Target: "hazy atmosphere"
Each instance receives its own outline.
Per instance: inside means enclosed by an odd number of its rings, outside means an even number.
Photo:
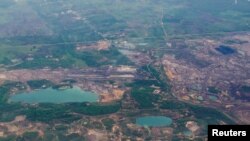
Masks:
[[[0,0],[0,141],[119,141],[168,140],[172,141],[193,140],[205,141],[207,137],[207,125],[214,124],[222,125],[227,124],[250,124],[250,4],[250,0]]]

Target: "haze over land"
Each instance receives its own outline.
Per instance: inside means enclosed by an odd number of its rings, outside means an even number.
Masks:
[[[0,140],[91,140],[193,140],[205,140],[207,127],[208,124],[249,124],[250,108],[250,0],[244,0],[87,0],[1,0],[0,7]],[[84,92],[91,94],[98,94],[98,100],[80,99]],[[67,100],[71,92],[80,97],[75,101]],[[48,100],[48,91],[56,95],[62,93],[62,99],[53,96]],[[12,101],[12,99],[19,96],[19,100]],[[76,92],[74,88],[82,88]],[[159,122],[153,121],[160,118]],[[41,100],[36,100],[37,96]]]

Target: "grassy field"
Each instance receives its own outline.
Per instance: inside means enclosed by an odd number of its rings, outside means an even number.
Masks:
[[[31,45],[23,46],[19,46],[4,44],[0,44],[0,62],[7,61],[11,61],[11,59],[20,59],[17,57],[20,57],[24,55],[26,55],[30,53],[33,53],[37,51],[37,48],[33,48],[35,47]]]

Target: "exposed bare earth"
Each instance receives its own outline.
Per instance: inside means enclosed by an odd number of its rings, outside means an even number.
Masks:
[[[96,43],[88,45],[83,45],[85,46],[78,44],[80,45],[77,45],[76,49],[77,51],[92,50],[107,50],[111,45],[111,43],[110,42],[106,40],[101,40],[103,41],[99,41]]]
[[[250,35],[246,34],[244,35],[237,35],[230,37],[226,37],[217,40],[213,39],[196,39],[186,40],[185,42],[191,49],[187,50],[197,59],[195,63],[189,61],[184,59],[180,59],[171,54],[165,55],[162,60],[165,72],[171,82],[173,86],[172,90],[173,90],[175,96],[181,100],[188,101],[198,104],[203,104],[209,106],[213,106],[217,108],[222,108],[227,111],[231,109],[232,111],[237,110],[241,111],[242,110],[246,112],[238,112],[239,116],[238,118],[244,123],[249,123],[246,119],[250,119],[250,114],[238,105],[245,105],[249,108],[245,99],[236,100],[232,98],[234,94],[229,90],[232,90],[232,86],[237,86],[250,85],[249,81],[250,77],[250,58],[249,54],[250,44]],[[216,50],[216,48],[221,45],[229,46],[237,51],[235,54],[224,55]],[[220,90],[219,94],[215,94],[208,91],[208,87],[214,87]],[[195,64],[197,60],[201,62],[208,62],[208,66],[200,67]],[[226,44],[225,42],[230,39],[238,42],[231,44]],[[215,97],[215,99],[211,99],[211,96]],[[239,90],[236,94],[240,95]]]
[[[0,82],[3,82],[2,83],[7,80],[23,82],[25,83],[30,80],[35,80],[44,79],[49,80],[57,84],[62,82],[63,80],[68,79],[73,79],[77,81],[76,85],[82,88],[82,89],[92,91],[98,94],[100,94],[100,101],[103,102],[110,102],[112,101],[121,99],[126,89],[124,88],[118,88],[118,87],[123,85],[125,83],[123,82],[128,82],[134,79],[136,70],[135,68],[128,66],[122,66],[118,67],[106,68],[98,69],[90,68],[86,69],[76,70],[60,69],[54,70],[46,69],[30,70],[24,69],[20,70],[16,70],[4,71],[0,72]],[[112,80],[116,82],[114,85],[104,83],[108,81],[106,80]],[[97,81],[102,81],[100,82],[95,82]]]
[[[46,124],[40,123],[39,122],[33,123],[29,121],[26,120],[25,116],[17,116],[14,121],[8,122],[0,122],[0,137],[4,137],[10,135],[21,135],[26,132],[38,132],[40,137],[44,135],[44,132],[43,132],[47,126]]]

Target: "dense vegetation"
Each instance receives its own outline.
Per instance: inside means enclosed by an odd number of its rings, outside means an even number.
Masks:
[[[109,114],[117,112],[120,108],[120,106],[119,101],[118,103],[114,103],[105,105],[99,104],[94,104],[78,103],[58,104],[40,104],[34,107],[30,107],[26,110],[24,112],[28,119],[34,121],[50,122],[59,121],[69,123],[79,119],[80,117],[72,113],[77,113],[87,115],[95,116],[100,115]]]
[[[208,87],[208,92],[215,94],[219,94],[221,91],[215,87]]]
[[[27,81],[27,83],[30,87],[32,89],[37,89],[46,88],[50,87],[54,85],[51,81],[43,79],[44,80],[31,80]]]
[[[120,53],[116,47],[112,47],[108,50],[94,51],[87,51],[78,53],[74,53],[74,57],[75,56],[79,59],[83,60],[88,66],[93,67],[99,67],[105,65],[131,65],[132,63],[129,59]]]
[[[152,108],[156,107],[157,103],[159,103],[162,98],[163,97],[159,94],[153,92],[157,89],[154,88],[157,88],[162,92],[166,93],[164,94],[169,94],[170,92],[170,86],[168,83],[168,79],[166,75],[165,76],[164,71],[162,67],[157,68],[157,69],[153,66],[151,65],[147,65],[149,66],[142,66],[139,70],[139,71],[149,73],[151,80],[136,80],[131,84],[127,85],[130,86],[132,88],[131,91],[131,95],[134,100],[139,104],[139,108],[144,109],[144,108],[149,109],[147,108]]]
[[[149,86],[159,86],[158,82],[155,80],[136,80],[136,81],[128,85],[128,86],[132,87],[131,91],[131,95],[138,103],[140,108],[151,108],[155,107],[154,104],[156,102],[159,100],[160,100],[160,96],[158,95],[153,94],[154,89]]]
[[[202,121],[203,122],[207,124],[205,125],[212,124],[219,124],[221,120],[222,121],[229,124],[233,124],[235,122],[229,118],[225,115],[217,110],[213,108],[204,107],[193,105],[186,103],[176,101],[172,100],[174,101],[165,101],[161,104],[160,108],[165,109],[167,109],[181,112],[186,111],[187,111],[197,119]]]
[[[3,103],[7,102],[8,98],[8,96],[10,92],[11,89],[16,88],[18,90],[22,90],[26,89],[26,86],[20,82],[8,82],[4,83],[4,84],[0,86],[0,104],[4,104]]]
[[[131,95],[138,103],[140,108],[151,108],[155,107],[154,104],[156,102],[160,99],[160,96],[158,95],[154,95],[153,93],[153,89],[151,88],[133,88],[131,91]]]
[[[120,102],[118,102],[107,104],[101,104],[95,103],[91,104],[85,103],[75,103],[57,104],[53,104],[45,103],[47,104],[30,105],[18,103],[7,103],[7,102],[11,89],[23,90],[26,89],[25,85],[19,82],[10,82],[12,83],[7,83],[1,86],[0,87],[0,122],[3,121],[12,121],[18,115],[26,115],[28,119],[32,121],[51,122],[57,121],[66,122],[71,122],[79,119],[80,117],[72,113],[77,113],[81,114],[94,116],[114,113],[118,111],[119,111],[120,107],[121,107]],[[27,82],[32,88],[40,88],[44,85],[53,84],[49,81],[45,80],[36,80]]]
[[[242,86],[240,90],[242,93],[250,93],[250,86]]]
[[[102,120],[103,123],[106,128],[106,130],[111,131],[113,126],[115,123],[115,121],[114,120],[109,118],[106,118]]]

